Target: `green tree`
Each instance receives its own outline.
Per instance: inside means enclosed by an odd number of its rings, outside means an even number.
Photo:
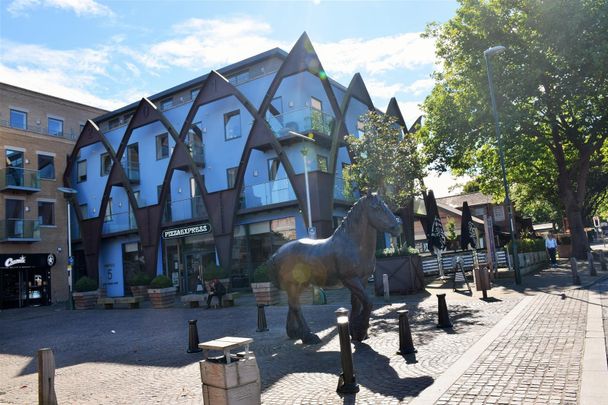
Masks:
[[[393,211],[398,213],[402,218],[407,217],[403,207],[412,207],[413,197],[420,193],[424,169],[417,147],[418,143],[414,134],[404,132],[397,123],[395,117],[371,111],[361,117],[364,133],[358,138],[349,134],[345,139],[350,150],[354,162],[344,169],[345,192],[352,195],[355,187],[362,192],[378,192]],[[404,229],[409,246],[413,246],[413,225],[408,233],[409,225],[404,222]]]
[[[517,206],[525,206],[530,196],[535,203],[544,202],[543,212],[565,212],[571,229],[574,256],[583,258],[589,248],[584,229],[584,206],[589,197],[589,173],[606,171],[605,160],[605,145],[608,134],[608,82],[606,64],[608,57],[608,4],[606,0],[494,0],[462,0],[456,16],[444,25],[430,25],[425,35],[436,38],[436,52],[443,70],[434,73],[437,83],[423,107],[427,114],[426,128],[421,132],[428,155],[438,169],[445,170],[449,167],[456,174],[468,173],[478,181],[482,191],[490,191],[497,199],[504,198],[483,51],[491,46],[502,45],[508,49],[492,58],[493,73],[509,180]]]

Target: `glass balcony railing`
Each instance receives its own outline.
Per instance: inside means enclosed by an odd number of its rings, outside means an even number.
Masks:
[[[208,217],[208,215],[203,201],[202,196],[195,196],[195,197],[167,202],[163,216],[163,222],[165,223],[174,222],[193,219],[204,218]]]
[[[204,165],[205,161],[204,160],[204,147],[202,143],[200,141],[198,142],[191,141],[186,143],[192,158],[197,165]]]
[[[8,189],[32,191],[40,191],[40,177],[38,171],[14,167],[6,167],[1,169],[0,170],[0,190]]]
[[[72,127],[67,132],[63,130],[59,132],[55,130],[49,130],[49,128],[39,125],[26,125],[25,127],[19,126],[15,126],[11,125],[10,121],[6,120],[0,120],[0,126],[4,127],[13,128],[19,130],[31,132],[55,137],[59,137],[74,140],[77,138],[80,132],[76,132]]]
[[[310,107],[306,107],[278,115],[267,114],[267,121],[271,129],[278,138],[290,135],[289,132],[292,131],[305,135],[311,132],[318,133],[330,136],[334,127],[335,118],[328,114]]]
[[[288,179],[281,179],[260,184],[248,186],[244,187],[241,202],[241,208],[250,208],[296,200],[295,193]]]
[[[107,215],[104,219],[102,234],[106,234],[127,231],[137,229],[137,224],[134,216],[131,211],[122,211],[124,212],[112,213],[111,215]]]
[[[0,220],[0,241],[40,241],[40,221],[37,219],[33,220],[27,219],[8,218],[10,219]]]
[[[126,160],[122,160],[121,165],[127,176],[128,180],[132,182],[139,183],[140,179],[140,170],[139,163],[137,162],[131,162]]]

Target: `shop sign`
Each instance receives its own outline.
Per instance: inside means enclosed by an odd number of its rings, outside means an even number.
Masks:
[[[56,262],[56,256],[51,253],[49,254],[6,254],[0,255],[0,269],[27,269],[43,267],[52,267]]]
[[[204,224],[177,228],[168,229],[163,231],[162,234],[163,239],[167,239],[183,237],[193,235],[207,234],[211,232],[211,226],[208,222]]]

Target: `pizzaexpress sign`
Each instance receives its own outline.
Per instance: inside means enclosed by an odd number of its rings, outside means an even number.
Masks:
[[[183,237],[193,235],[207,234],[211,232],[211,226],[208,222],[203,224],[197,225],[178,228],[167,229],[162,232],[163,239],[167,239]]]

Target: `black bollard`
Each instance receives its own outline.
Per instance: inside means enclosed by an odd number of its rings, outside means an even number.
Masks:
[[[399,355],[405,355],[415,353],[418,351],[414,348],[408,317],[409,310],[398,310],[399,318],[399,349],[397,353]]]
[[[264,304],[259,304],[257,305],[258,309],[257,328],[256,332],[264,332],[269,330],[267,327],[267,323],[265,313]]]
[[[437,294],[438,300],[438,323],[437,328],[450,328],[453,326],[450,321],[446,301],[446,294]]]
[[[572,257],[571,256],[570,260],[573,282],[574,285],[579,285],[582,283],[578,274],[577,263],[576,258]]]
[[[199,342],[197,326],[197,320],[190,320],[188,321],[189,325],[189,343],[187,353],[194,353],[202,351],[203,350],[198,347]]]
[[[359,387],[355,379],[349,330],[348,310],[344,308],[339,308],[335,313],[337,317],[338,329],[340,345],[342,372],[340,375],[337,390],[338,394],[353,394],[359,392]]]
[[[608,267],[607,265],[605,256],[603,251],[600,251],[599,255],[599,259],[602,272],[603,271],[608,271]]]
[[[597,276],[597,272],[595,268],[593,254],[590,250],[587,255],[588,261],[589,271],[591,276]]]

